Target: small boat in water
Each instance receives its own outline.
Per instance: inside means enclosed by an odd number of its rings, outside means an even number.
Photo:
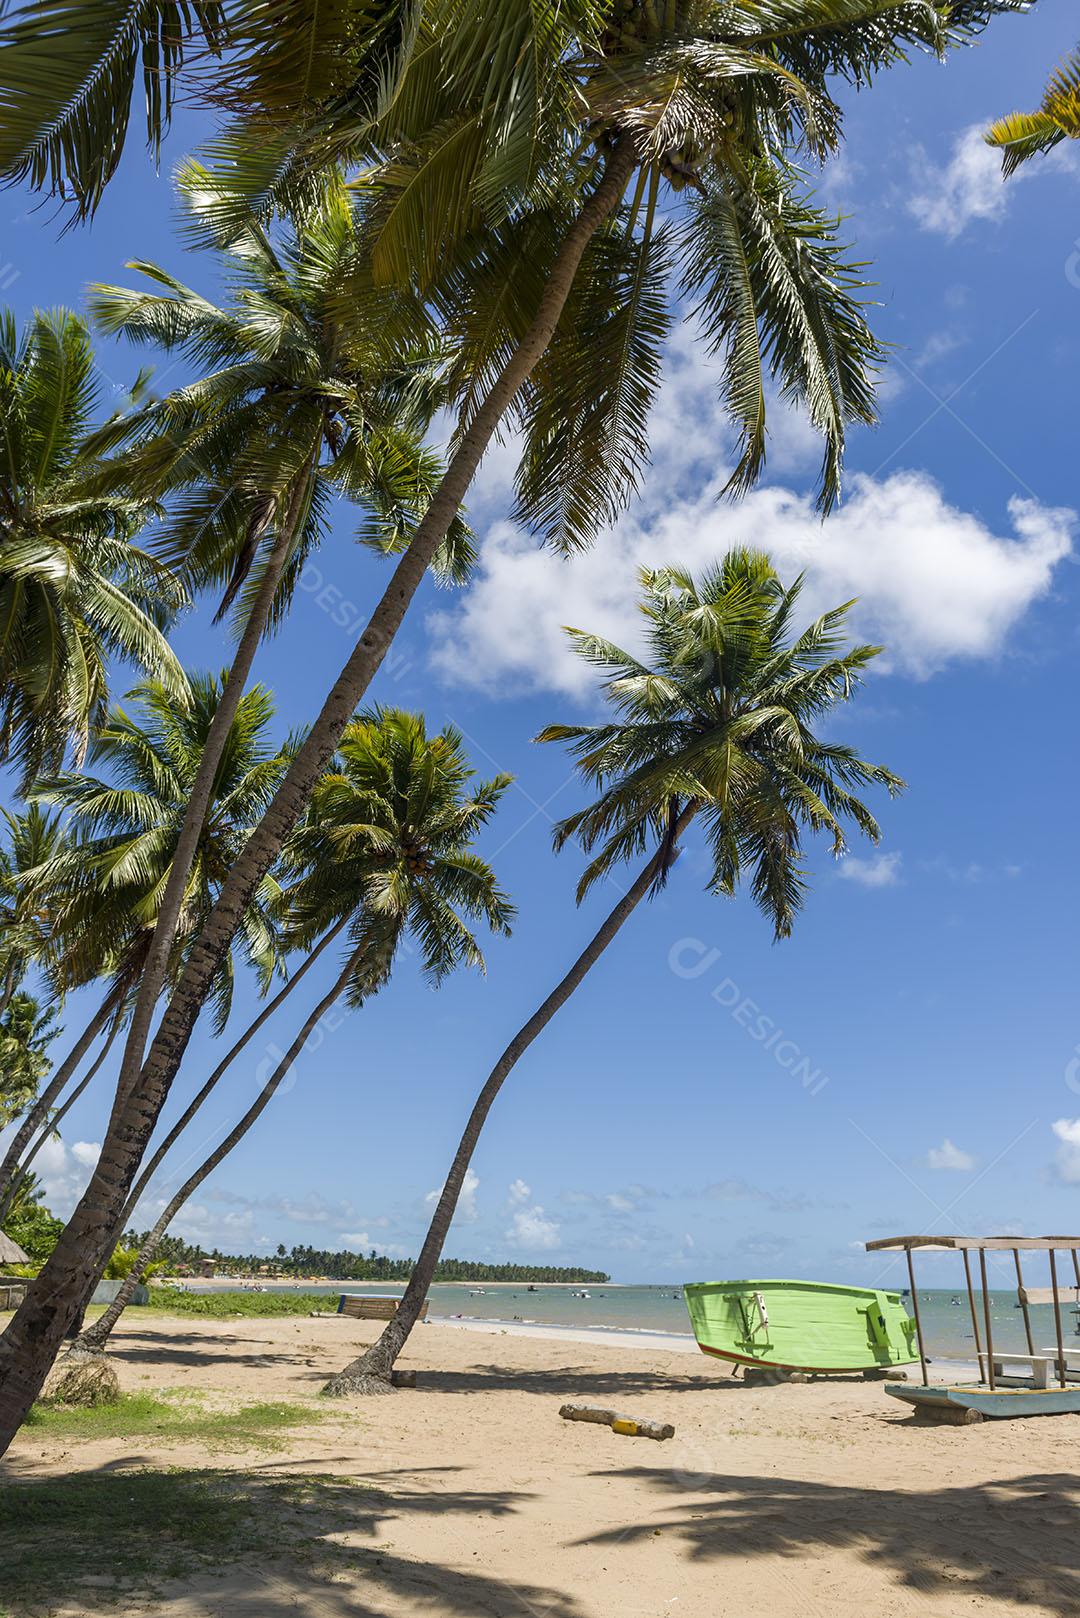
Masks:
[[[914,1322],[908,1317],[899,1292],[796,1280],[738,1280],[684,1285],[684,1296],[697,1343],[703,1353],[736,1364],[777,1370],[833,1374],[868,1372],[911,1363],[916,1359]]]

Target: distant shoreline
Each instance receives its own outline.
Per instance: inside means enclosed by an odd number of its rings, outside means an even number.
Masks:
[[[341,1292],[359,1292],[374,1290],[404,1291],[407,1281],[343,1280],[325,1277],[298,1279],[290,1277],[199,1277],[188,1277],[165,1278],[165,1284],[183,1283],[189,1290],[224,1291],[251,1289],[256,1286],[281,1290],[309,1290],[316,1287],[340,1288]],[[601,1288],[614,1290],[633,1284],[610,1282],[538,1282],[455,1279],[434,1281],[431,1286],[462,1286],[480,1289],[514,1289],[519,1292],[533,1285],[536,1289]],[[656,1283],[657,1288],[666,1287],[668,1283]]]

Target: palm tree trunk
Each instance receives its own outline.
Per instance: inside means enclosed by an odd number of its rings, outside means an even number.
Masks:
[[[314,1027],[342,993],[361,959],[365,946],[361,945],[351,953],[331,989],[314,1007],[293,1042],[252,1105],[233,1129],[178,1190],[164,1209],[141,1247],[135,1264],[125,1279],[117,1296],[93,1325],[83,1331],[73,1346],[73,1352],[103,1352],[110,1334],[146,1272],[170,1223],[182,1206],[252,1127],[291,1068]]]
[[[5,1014],[14,996],[20,980],[18,965],[13,962],[9,967],[4,979],[3,989],[0,995],[0,1019]]]
[[[26,1148],[75,1071],[116,1008],[116,990],[114,986],[106,993],[94,1014],[50,1081],[21,1121],[0,1165],[0,1219],[7,1213],[20,1172],[20,1161]]]
[[[117,1084],[114,1116],[139,1074],[156,1003],[163,987],[188,882],[225,746],[271,611],[276,592],[290,554],[312,474],[322,443],[301,469],[268,555],[262,579],[237,648],[207,735],[173,856],[132,1016]]]
[[[568,231],[552,267],[533,322],[476,413],[373,614],[268,809],[237,862],[187,962],[139,1077],[114,1111],[96,1169],[59,1242],[0,1340],[0,1456],[5,1452],[48,1373],[88,1283],[115,1242],[127,1194],[220,963],[238,927],[248,899],[280,851],[356,707],[379,668],[434,555],[450,527],[502,417],[544,353],[554,333],[588,242],[618,205],[638,158],[634,146],[624,139],[610,152],[602,179]]]
[[[125,1230],[139,1200],[158,1167],[179,1136],[191,1121],[227,1070],[255,1034],[274,1013],[319,958],[325,949],[340,933],[351,918],[348,914],[325,933],[293,976],[250,1024],[215,1069],[152,1155],[129,1194],[118,1224],[118,1232]],[[109,1257],[107,1252],[98,1273],[89,1280],[76,1321],[80,1323]],[[125,1294],[123,1308],[130,1299],[131,1290]],[[80,1340],[83,1334],[77,1328],[70,1335],[78,1333]]]
[[[579,986],[655,882],[669,856],[667,848],[656,852],[562,979],[504,1049],[475,1102],[439,1198],[423,1246],[396,1311],[376,1342],[327,1383],[322,1391],[329,1396],[390,1392],[392,1368],[417,1319],[430,1287],[479,1137],[493,1103],[514,1066]],[[696,804],[684,809],[675,825],[673,837],[680,837],[696,811]]]
[[[110,1026],[104,1044],[83,1078],[55,1114],[46,1120],[33,1144],[19,1165],[14,1184],[17,1186],[19,1178],[28,1171],[41,1148],[49,1137],[58,1131],[61,1123],[71,1108],[93,1080],[109,1053],[120,1027],[119,1013]],[[0,1221],[5,1215],[14,1192],[9,1192],[7,1199],[0,1206]]]

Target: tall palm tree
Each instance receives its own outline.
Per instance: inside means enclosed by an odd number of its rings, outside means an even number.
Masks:
[[[401,1303],[378,1342],[328,1383],[328,1394],[387,1391],[392,1367],[426,1297],[485,1118],[513,1067],[577,988],[643,899],[665,886],[682,838],[693,821],[701,821],[711,862],[709,892],[730,897],[744,880],[779,940],[789,936],[807,891],[803,842],[806,834],[826,833],[837,856],[846,848],[845,822],[876,840],[878,823],[855,791],[869,784],[899,791],[900,779],[839,743],[821,741],[813,727],[838,704],[850,700],[878,647],[845,647],[844,620],[851,603],[827,613],[799,633],[792,631],[800,581],[785,589],[764,555],[737,549],[697,583],[679,570],[644,571],[641,580],[650,654],[643,660],[596,636],[573,631],[577,651],[602,671],[612,718],[602,725],[547,727],[538,740],[569,742],[582,776],[599,796],[556,828],[556,847],[576,839],[591,857],[577,889],[579,901],[624,861],[643,858],[641,869],[572,966],[505,1048],[475,1102]]]
[[[388,981],[398,952],[411,939],[424,974],[436,985],[460,964],[483,968],[483,957],[470,925],[481,919],[497,934],[509,934],[513,910],[489,865],[474,852],[475,839],[492,815],[511,778],[503,775],[474,786],[460,733],[451,726],[429,738],[423,717],[396,709],[376,710],[349,725],[333,768],[319,784],[308,817],[291,843],[286,864],[298,873],[284,897],[284,947],[305,954],[305,964],[347,930],[348,944],[342,965],[328,991],[318,999],[251,1106],[219,1144],[171,1196],[140,1247],[138,1257],[115,1300],[78,1338],[77,1349],[100,1352],[153,1260],[161,1240],[177,1212],[258,1120],[322,1017],[344,993],[354,1007]],[[207,1085],[156,1156],[158,1160],[209,1092]],[[138,1187],[125,1210],[124,1225],[131,1217]],[[218,1069],[211,1082],[221,1077],[227,1062]],[[246,1034],[228,1060],[247,1042]]]
[[[67,842],[26,878],[28,891],[50,910],[50,985],[57,995],[103,981],[105,988],[85,1029],[19,1125],[0,1166],[0,1212],[5,1205],[25,1150],[101,1031],[110,1039],[130,1008],[147,955],[157,913],[206,738],[220,700],[221,678],[196,674],[187,681],[187,702],[178,705],[170,689],[148,681],[133,690],[133,713],[117,707],[91,741],[91,763],[106,766],[106,775],[63,773],[38,783],[36,798],[64,810],[68,825]],[[211,806],[185,888],[180,927],[172,952],[171,974],[175,978],[253,824],[269,800],[286,767],[287,755],[268,740],[274,705],[266,689],[255,686],[240,702],[215,779]],[[277,958],[276,927],[272,912],[278,886],[266,877],[239,921],[245,955],[267,976]],[[230,952],[216,975],[213,999],[216,1030],[222,1031],[231,1002],[235,966]]]
[[[223,234],[254,205],[307,204],[313,173],[327,164],[371,164],[358,189],[365,216],[378,228],[372,270],[390,285],[414,278],[454,329],[467,330],[474,354],[460,383],[462,421],[444,473],[374,611],[231,877],[165,1011],[138,1075],[131,1070],[94,1174],[43,1275],[0,1341],[0,1448],[17,1429],[80,1302],[84,1275],[105,1262],[127,1193],[241,909],[277,856],[388,650],[500,424],[519,399],[528,422],[522,504],[545,527],[556,490],[587,491],[587,480],[575,475],[577,434],[560,433],[551,393],[531,385],[556,336],[587,253],[598,276],[604,262],[598,242],[617,241],[599,313],[628,304],[622,366],[612,379],[571,346],[562,374],[576,383],[573,419],[604,422],[601,499],[591,499],[585,528],[631,488],[643,441],[643,413],[659,370],[654,339],[658,261],[677,249],[685,288],[703,317],[706,342],[726,360],[726,394],[743,441],[735,488],[760,471],[763,455],[763,375],[772,372],[792,399],[806,403],[827,444],[821,499],[834,499],[846,423],[872,415],[870,375],[879,353],[862,315],[856,267],[844,263],[824,218],[804,199],[791,165],[805,149],[828,152],[840,144],[840,118],[830,81],[866,83],[914,46],[946,50],[1024,0],[896,0],[742,0],[677,0],[663,11],[643,0],[608,28],[611,9],[579,0],[557,11],[516,0],[441,1],[409,13],[410,43],[372,74],[371,40],[384,15],[359,26],[355,8],[325,8],[330,30],[317,93],[284,119],[272,60],[265,55],[230,88],[241,120],[213,145],[230,184],[218,180],[210,229]],[[495,288],[472,318],[471,287]],[[596,385],[594,412],[582,377]]]
[[[322,538],[330,499],[337,493],[365,508],[358,538],[388,552],[400,549],[438,479],[439,462],[422,441],[441,396],[437,381],[439,359],[426,316],[415,295],[375,288],[357,241],[347,193],[333,174],[324,179],[303,217],[278,246],[250,214],[223,236],[212,228],[216,181],[197,164],[188,163],[177,178],[188,221],[208,236],[227,272],[230,296],[218,306],[155,265],[137,261],[153,290],[97,286],[90,303],[100,329],[181,354],[201,367],[198,380],[116,423],[109,442],[128,444],[114,462],[114,476],[154,494],[167,489],[174,496],[161,550],[192,589],[221,589],[219,619],[234,605],[238,642],[212,729],[206,740],[133,1012],[119,1078],[124,1091],[137,1077],[178,920],[185,882],[222,748],[264,632],[282,619],[306,558]],[[459,578],[471,557],[467,530],[457,518],[433,562],[437,570]]]
[[[37,312],[21,336],[11,312],[0,314],[0,665],[0,762],[15,762],[27,780],[42,769],[57,769],[69,747],[81,758],[91,726],[103,719],[108,699],[107,662],[116,656],[164,681],[175,695],[182,687],[182,672],[162,630],[184,596],[169,570],[132,544],[135,535],[151,514],[152,504],[123,492],[97,492],[93,485],[99,461],[89,427],[99,401],[92,346],[86,324],[68,311]]]
[[[1080,48],[1060,63],[1048,82],[1040,107],[1033,113],[1014,113],[996,121],[986,133],[987,143],[1002,151],[1004,175],[1008,177],[1027,160],[1052,149],[1066,139],[1080,140]]]

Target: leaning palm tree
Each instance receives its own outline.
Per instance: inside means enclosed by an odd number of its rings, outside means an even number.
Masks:
[[[664,9],[636,0],[624,11],[582,0],[557,9],[510,0],[433,1],[409,12],[409,42],[373,80],[368,45],[384,14],[325,7],[328,40],[316,93],[282,120],[272,72],[238,73],[230,95],[240,119],[214,141],[220,167],[208,229],[222,236],[254,207],[309,203],[313,173],[360,162],[360,209],[374,231],[373,274],[388,285],[417,284],[469,355],[459,375],[460,427],[439,485],[268,811],[245,847],[163,1016],[139,1073],[130,1072],[93,1177],[40,1279],[0,1342],[0,1449],[32,1403],[82,1295],[84,1270],[104,1263],[152,1124],[166,1102],[194,1023],[243,905],[280,853],[449,532],[483,456],[509,410],[524,412],[525,448],[519,491],[522,514],[544,531],[584,539],[626,498],[645,459],[647,408],[659,379],[657,292],[698,310],[706,346],[724,358],[725,394],[742,441],[733,489],[745,486],[763,466],[766,377],[808,410],[826,442],[821,501],[835,499],[846,426],[873,418],[871,374],[880,354],[864,318],[859,270],[839,253],[830,221],[807,201],[793,165],[807,150],[827,154],[840,146],[840,113],[830,83],[867,83],[913,48],[948,49],[1025,0],[924,0],[678,0]],[[592,327],[562,323],[577,289]],[[581,507],[571,526],[551,521],[561,502]],[[600,330],[604,348],[572,341],[579,330]],[[340,68],[339,81],[326,91],[326,63]],[[568,388],[572,408],[560,412],[557,389]],[[547,387],[539,366],[553,356]]]
[[[105,766],[105,775],[63,773],[38,783],[36,798],[63,810],[67,818],[67,843],[26,876],[27,891],[50,912],[50,985],[57,996],[100,982],[105,986],[85,1029],[17,1127],[0,1167],[0,1212],[34,1133],[50,1126],[50,1111],[101,1032],[109,1044],[129,1011],[146,959],[159,906],[205,742],[220,699],[221,680],[197,674],[188,680],[186,704],[178,705],[170,689],[149,681],[132,691],[133,712],[117,707],[91,742],[91,764]],[[274,704],[265,688],[256,687],[244,696],[233,722],[214,785],[213,799],[185,888],[180,927],[173,950],[171,977],[178,976],[184,954],[201,928],[248,833],[278,784],[288,759],[268,738]],[[246,955],[266,977],[276,959],[275,883],[267,877],[240,920],[239,933]],[[235,966],[230,952],[216,975],[213,999],[216,1031],[223,1029],[231,1002]]]
[[[1040,107],[1033,113],[1013,113],[995,122],[986,133],[987,143],[1002,151],[1004,175],[1008,177],[1027,160],[1051,150],[1063,141],[1080,139],[1080,48],[1062,61],[1049,80]]]
[[[422,440],[442,396],[438,385],[439,353],[431,338],[428,318],[414,294],[373,287],[369,262],[360,251],[346,190],[333,174],[320,185],[302,220],[276,241],[249,215],[223,236],[212,228],[216,183],[199,165],[188,163],[177,179],[187,221],[208,233],[227,276],[229,297],[219,306],[154,264],[135,261],[150,285],[135,289],[97,285],[90,302],[99,329],[183,356],[201,369],[197,380],[115,422],[108,443],[126,447],[112,462],[113,477],[150,493],[171,492],[170,512],[158,549],[192,590],[219,591],[218,619],[233,608],[238,641],[213,726],[207,737],[135,1004],[121,1068],[122,1089],[135,1082],[178,921],[182,894],[220,755],[263,634],[282,620],[305,561],[323,538],[330,501],[341,494],[364,510],[358,538],[389,553],[401,548],[438,480],[440,463]],[[460,578],[471,556],[467,530],[458,518],[433,562],[437,572]]]
[[[182,672],[162,630],[184,595],[169,570],[133,545],[134,536],[152,514],[153,504],[123,490],[100,492],[93,487],[99,461],[89,426],[100,398],[89,334],[84,322],[68,311],[37,312],[21,337],[11,312],[0,314],[0,658],[0,762],[14,762],[27,780],[43,769],[57,769],[69,747],[81,758],[91,726],[103,720],[108,700],[107,662],[121,657],[162,680],[176,695],[182,686]]]
[[[516,1063],[581,983],[642,900],[665,886],[683,836],[696,819],[703,828],[711,863],[710,892],[732,896],[744,879],[779,940],[789,936],[806,893],[804,835],[826,832],[837,856],[845,851],[845,821],[876,840],[878,824],[855,791],[869,784],[900,790],[899,778],[839,743],[820,740],[813,727],[838,704],[849,700],[879,647],[844,647],[845,606],[827,613],[797,634],[791,627],[800,581],[785,589],[762,554],[735,550],[698,582],[674,569],[641,575],[649,654],[645,661],[596,636],[572,631],[577,651],[605,672],[604,690],[614,715],[602,725],[548,727],[538,739],[570,743],[580,774],[600,795],[556,828],[556,847],[576,839],[592,857],[578,885],[578,900],[629,859],[644,859],[638,874],[573,965],[506,1047],[480,1091],[437,1203],[427,1236],[398,1309],[377,1343],[331,1380],[326,1393],[387,1392],[392,1368],[426,1297],[483,1124],[497,1095]]]
[[[423,716],[389,708],[359,717],[348,727],[334,767],[319,784],[307,819],[291,842],[286,863],[296,874],[284,897],[283,946],[305,955],[305,967],[344,933],[348,939],[344,960],[329,989],[316,1002],[250,1107],[214,1150],[173,1193],[141,1245],[138,1257],[116,1298],[76,1342],[78,1350],[101,1351],[178,1211],[251,1129],[291,1069],[319,1021],[343,994],[354,1007],[388,981],[400,949],[411,940],[425,976],[436,986],[460,964],[483,968],[483,957],[471,927],[479,918],[496,934],[508,934],[513,910],[489,865],[473,851],[476,837],[490,819],[511,778],[503,775],[474,786],[461,735],[452,726],[429,738]],[[159,1161],[253,1031],[247,1031],[154,1156]],[[125,1208],[125,1226],[146,1180],[144,1174]]]

